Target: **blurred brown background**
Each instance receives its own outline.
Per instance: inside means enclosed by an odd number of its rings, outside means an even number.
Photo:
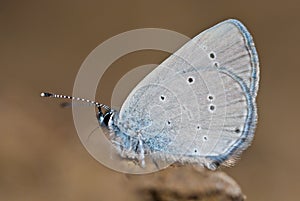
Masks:
[[[123,185],[131,181],[123,175],[105,168],[91,157],[81,144],[75,130],[70,109],[62,109],[58,106],[59,100],[50,101],[39,97],[39,93],[44,90],[67,94],[71,94],[74,80],[77,72],[86,56],[100,43],[113,36],[132,29],[151,27],[169,29],[193,37],[203,30],[219,22],[229,18],[239,18],[248,28],[253,35],[260,58],[261,74],[260,88],[258,97],[259,121],[255,139],[251,147],[242,155],[242,159],[235,167],[224,170],[239,183],[250,201],[280,201],[285,200],[290,201],[299,200],[300,175],[299,144],[300,140],[299,107],[300,68],[298,59],[300,40],[300,3],[291,0],[279,1],[202,1],[198,0],[180,1],[175,0],[169,1],[101,1],[7,1],[0,0],[0,116],[1,128],[0,151],[0,200],[7,201],[32,200],[57,200],[71,201],[78,200],[124,200],[123,196],[129,200],[128,193]],[[114,84],[122,74],[119,69],[129,69],[146,63],[160,63],[168,54],[155,51],[143,51],[128,55],[115,62],[107,73],[100,86],[102,95],[99,101],[108,103]]]

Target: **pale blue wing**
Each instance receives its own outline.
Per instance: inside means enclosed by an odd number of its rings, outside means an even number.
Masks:
[[[130,94],[123,104],[118,117],[118,126],[122,132],[134,137],[137,133],[142,134],[145,146],[153,157],[175,162],[190,163],[197,163],[214,170],[219,164],[230,165],[241,152],[248,147],[252,139],[257,117],[255,99],[258,87],[259,73],[257,54],[253,42],[249,33],[243,25],[237,20],[227,20],[203,32],[194,38],[167,59],[140,82]]]

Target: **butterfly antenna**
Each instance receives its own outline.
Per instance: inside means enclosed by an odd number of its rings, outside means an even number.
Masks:
[[[101,108],[103,108],[108,111],[112,110],[111,109],[111,108],[103,104],[99,103],[95,101],[92,101],[87,99],[81,98],[70,96],[63,95],[57,94],[47,92],[43,92],[39,95],[41,95],[41,97],[48,97],[64,99],[68,99],[72,100],[85,102],[96,106],[99,109],[97,110],[101,110]]]

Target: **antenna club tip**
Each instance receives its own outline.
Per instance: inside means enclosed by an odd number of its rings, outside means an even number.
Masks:
[[[53,94],[45,92],[43,92],[39,95],[42,97],[49,97],[53,96]]]

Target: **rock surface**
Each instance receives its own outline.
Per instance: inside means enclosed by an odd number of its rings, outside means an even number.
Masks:
[[[130,182],[128,182],[129,187],[138,200],[143,201],[244,201],[245,197],[237,183],[230,177],[222,171],[213,172],[208,170],[190,167],[172,167],[153,174],[128,176]]]

